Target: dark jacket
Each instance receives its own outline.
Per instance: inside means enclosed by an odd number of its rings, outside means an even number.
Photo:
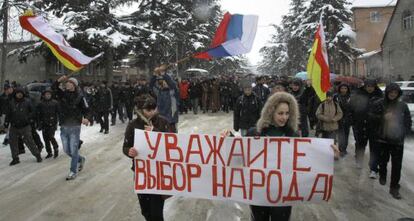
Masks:
[[[5,123],[9,124],[13,127],[18,128],[22,128],[34,123],[35,115],[35,109],[32,104],[30,100],[24,96],[24,97],[20,99],[14,98],[8,103],[8,106],[6,110],[6,114]],[[16,92],[20,92],[24,94],[24,90],[23,90],[19,88],[14,91]]]
[[[260,99],[261,103],[265,103],[270,93],[270,90],[262,84],[257,84],[253,89],[253,90],[259,99]]]
[[[161,75],[166,82],[169,88],[160,88],[156,83],[157,78],[154,75],[151,79],[150,86],[157,98],[157,107],[160,115],[166,118],[170,124],[174,124],[178,122],[178,112],[179,96],[179,92],[177,86],[168,74]]]
[[[134,105],[135,91],[133,87],[129,86],[128,86],[123,89],[123,92],[125,96],[125,100],[122,101],[124,101],[126,106],[129,107],[133,107]]]
[[[134,91],[135,96],[139,96],[145,94],[151,94],[152,96],[151,90],[149,86],[150,85],[145,84],[147,85],[139,85],[139,84],[135,86]]]
[[[342,125],[350,125],[351,123],[350,105],[351,95],[351,91],[349,85],[345,84],[341,84],[338,86],[338,90],[337,92],[334,96],[334,100],[340,107],[343,113],[343,116],[339,123],[340,128]],[[345,87],[344,86],[348,88],[348,93],[344,95],[341,95],[340,91],[339,91],[341,87]]]
[[[37,116],[38,127],[41,129],[54,128],[56,131],[57,127],[59,112],[59,104],[56,100],[52,99],[48,100],[42,99],[40,103],[37,107],[37,112],[36,116]]]
[[[372,128],[374,132],[374,137],[377,141],[382,142],[393,144],[402,145],[404,144],[405,137],[411,130],[412,122],[410,112],[406,103],[399,100],[402,94],[400,87],[397,84],[393,83],[388,85],[385,91],[385,95],[383,99],[377,100],[372,106],[370,110],[370,118],[374,121],[376,126]],[[398,97],[394,100],[389,100],[387,94],[393,90],[397,90],[399,93]]]
[[[350,106],[350,116],[351,122],[355,129],[361,131],[367,131],[367,133],[373,132],[371,129],[376,127],[375,123],[371,123],[373,119],[369,119],[369,115],[370,107],[377,101],[383,98],[383,93],[377,86],[374,91],[370,94],[362,87],[358,89],[357,88],[356,92],[351,95]]]
[[[123,150],[124,155],[125,155],[130,158],[131,158],[128,154],[130,148],[134,146],[134,141],[135,129],[141,129],[141,130],[145,129],[146,123],[138,116],[137,118],[129,123],[126,129],[124,137]],[[168,121],[163,117],[159,115],[155,115],[151,120],[153,127],[154,125],[153,131],[158,132],[173,132],[170,127],[170,125]],[[134,163],[131,168],[134,169]]]
[[[239,97],[235,105],[234,114],[234,124],[233,126],[236,131],[240,129],[248,129],[254,126],[259,118],[260,116],[260,111],[262,107],[262,104],[260,100],[256,95],[252,93],[250,96],[242,95]]]
[[[59,103],[59,124],[62,126],[80,126],[82,122],[82,118],[85,117],[91,121],[89,106],[82,92],[77,88],[74,92],[68,91],[64,91],[59,88],[59,82],[56,81],[52,86],[53,91],[56,96]]]
[[[112,102],[114,106],[119,104],[120,103],[121,89],[119,86],[111,86],[110,89],[112,96]]]
[[[113,106],[113,101],[112,94],[110,89],[105,87],[106,88],[99,88],[97,93],[95,103],[96,101],[96,107],[98,112],[105,112],[111,110]]]
[[[201,84],[196,82],[192,82],[190,85],[189,92],[190,99],[194,99],[201,98],[202,94],[202,89]]]

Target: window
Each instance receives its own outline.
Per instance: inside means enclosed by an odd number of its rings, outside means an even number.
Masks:
[[[411,12],[409,11],[404,11],[402,18],[403,29],[405,30],[412,29],[414,24],[414,18]]]
[[[54,74],[59,75],[63,75],[65,72],[65,68],[63,64],[58,61],[57,60],[55,67],[56,73]]]
[[[370,19],[371,23],[373,23],[380,22],[381,20],[381,14],[377,11],[372,11],[374,12],[370,12]]]

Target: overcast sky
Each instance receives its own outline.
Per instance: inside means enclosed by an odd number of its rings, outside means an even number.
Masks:
[[[247,56],[252,64],[256,64],[260,62],[261,58],[259,51],[270,39],[271,36],[274,32],[274,28],[268,25],[273,24],[280,24],[282,16],[288,12],[290,0],[221,0],[221,3],[223,11],[228,11],[233,14],[237,13],[242,14],[254,14],[259,16],[259,25],[255,41],[251,52]]]

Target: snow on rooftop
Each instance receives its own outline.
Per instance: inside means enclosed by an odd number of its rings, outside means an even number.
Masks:
[[[208,71],[203,69],[195,68],[189,68],[191,69],[187,69],[186,72],[202,72],[207,73]]]
[[[380,7],[395,6],[397,2],[397,0],[355,0],[352,5],[352,8],[365,8],[376,7]]]

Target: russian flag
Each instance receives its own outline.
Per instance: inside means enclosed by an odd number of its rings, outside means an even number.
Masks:
[[[231,15],[228,11],[224,16],[224,17],[219,26],[212,42],[209,50],[194,55],[195,58],[203,59],[222,58],[220,57],[234,56],[247,53],[251,51],[256,34],[257,30],[258,20],[258,16],[254,15],[243,15],[237,14]]]

